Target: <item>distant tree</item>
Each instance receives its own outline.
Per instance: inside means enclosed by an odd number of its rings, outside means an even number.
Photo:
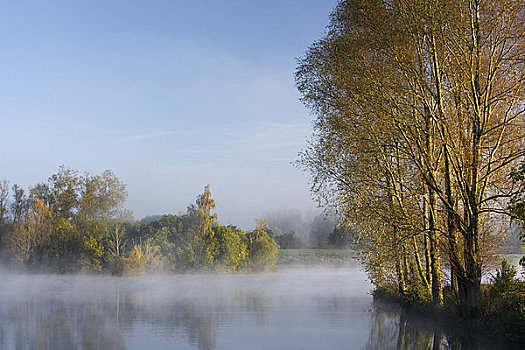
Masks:
[[[355,237],[355,233],[352,229],[348,229],[341,225],[336,225],[333,229],[328,238],[330,244],[336,247],[343,248],[347,248],[351,246]]]
[[[79,188],[78,215],[79,220],[100,220],[107,222],[115,218],[122,216],[122,205],[126,198],[127,192],[125,184],[110,170],[106,170],[100,175],[86,174],[79,178],[80,187]]]
[[[105,259],[111,267],[112,273],[119,274],[122,272],[122,263],[127,242],[127,228],[133,221],[132,213],[127,210],[121,210],[108,224],[108,235],[104,241],[106,247],[105,252],[108,255]]]
[[[186,219],[189,224],[188,229],[191,238],[191,242],[187,242],[191,245],[193,252],[193,267],[196,268],[210,269],[214,263],[214,256],[216,252],[217,241],[214,234],[213,227],[217,220],[217,214],[210,213],[215,207],[215,202],[211,196],[210,186],[206,185],[203,193],[197,197],[196,203],[189,206]]]
[[[6,180],[0,180],[0,226],[5,224],[8,222],[9,206],[9,182]]]
[[[31,207],[35,203],[41,202],[49,206],[52,212],[54,230],[46,243],[42,254],[51,265],[62,266],[67,260],[70,266],[80,266],[85,269],[102,270],[110,259],[110,246],[114,247],[111,243],[110,234],[115,232],[114,227],[127,193],[124,184],[109,170],[100,175],[80,174],[75,170],[61,165],[58,171],[49,178],[47,182],[39,184],[30,189],[26,205]],[[14,208],[20,208],[23,200],[17,197],[24,198],[23,190],[15,189],[15,195]],[[20,216],[20,209],[16,209],[14,214],[15,218]]]
[[[334,216],[328,216],[324,214],[319,214],[315,216],[310,224],[309,238],[311,247],[320,247],[324,246],[329,243],[329,236],[333,230],[336,225],[336,222]]]
[[[81,255],[81,264],[85,268],[91,268],[95,270],[100,270],[107,264],[111,264],[115,256],[120,256],[120,250],[124,243],[122,225],[127,220],[131,220],[131,213],[122,209],[122,205],[127,195],[126,187],[117,176],[107,169],[100,176],[86,173],[76,179],[78,196],[76,206],[74,210],[75,214],[72,220],[83,236],[84,250]]]
[[[269,228],[267,224],[264,220],[257,221],[257,226],[254,230],[247,233],[245,237],[247,248],[247,260],[249,267],[255,270],[270,270],[275,267],[278,255],[278,250],[279,248],[275,241],[268,235]]]
[[[6,180],[0,180],[0,251],[2,250],[4,241],[4,236],[7,232],[8,228],[7,228],[9,221],[9,182]]]
[[[188,237],[184,232],[183,221],[181,218],[174,215],[163,215],[156,221],[152,221],[145,225],[142,224],[139,235],[130,235],[129,239],[136,242],[146,242],[154,247],[158,247],[159,251],[162,256],[161,263],[164,269],[173,269],[185,267],[188,264],[178,256],[177,248],[186,245]]]
[[[128,257],[124,260],[123,273],[128,274],[135,275],[139,275],[143,273],[145,269],[146,261],[143,251],[142,247],[139,243],[139,245],[134,245]]]
[[[101,238],[107,236],[107,227],[97,223],[89,226],[89,233],[82,235],[83,246],[79,261],[81,266],[84,270],[102,271],[106,262],[105,258],[106,254],[105,248]]]
[[[51,205],[53,200],[51,190],[48,183],[40,183],[30,188],[28,198],[28,202],[31,204],[35,202],[37,200],[41,200],[47,205]]]
[[[270,237],[275,240],[275,241],[278,245],[280,249],[298,249],[304,247],[304,244],[301,239],[297,237],[297,235],[293,232],[289,232],[277,234],[274,234],[271,230],[268,232]]]
[[[213,239],[214,250],[206,252],[213,255],[207,259],[207,266],[197,262],[196,257],[196,250],[204,248],[196,246],[201,239],[195,237],[196,217],[189,214],[196,211],[191,211],[181,217],[170,215],[158,216],[161,218],[145,225],[141,224],[138,230],[132,228],[128,237],[128,241],[136,242],[149,244],[152,248],[159,249],[160,263],[164,270],[177,270],[182,271],[190,269],[199,269],[225,271],[236,271],[245,268],[244,264],[247,253],[247,245],[244,238],[245,234],[242,230],[233,226],[223,226],[214,222],[212,226],[213,235],[205,236]]]
[[[145,221],[135,222],[131,213],[121,206],[127,195],[125,185],[109,170],[99,175],[81,174],[70,168],[62,167],[46,181],[30,188],[28,197],[20,186],[13,185],[13,199],[10,203],[8,182],[0,182],[0,229],[10,215],[14,219],[9,221],[2,242],[10,259],[23,267],[45,269],[62,273],[82,270],[92,272],[110,271],[114,274],[139,274],[149,271],[183,271],[195,269],[223,271],[262,270],[271,268],[276,264],[278,246],[269,235],[267,225],[260,223],[256,229],[248,234],[233,226],[222,226],[217,223],[217,215],[211,211],[216,208],[208,185],[183,216],[169,215],[157,216]],[[7,207],[12,212],[8,216]]]
[[[214,235],[217,240],[217,252],[214,260],[216,269],[226,271],[236,271],[243,265],[247,252],[247,245],[243,240],[245,233],[240,229],[234,226],[223,226],[218,224],[213,227]]]
[[[263,219],[267,222],[268,226],[276,235],[280,235],[286,233],[294,233],[296,236],[301,237],[306,236],[307,225],[304,221],[303,215],[300,211],[293,209],[288,209],[286,210],[277,210],[269,211],[264,214]]]
[[[158,246],[154,246],[148,243],[141,243],[133,246],[128,256],[119,260],[119,264],[112,270],[116,274],[140,275],[146,272],[151,272],[160,271],[162,268],[162,258]]]
[[[12,188],[13,194],[13,201],[11,205],[11,208],[13,220],[14,223],[21,223],[26,211],[27,199],[23,188],[16,184],[14,184]]]
[[[78,208],[78,201],[80,193],[80,179],[76,170],[62,166],[61,166],[56,174],[52,175],[49,180],[50,184],[51,202],[55,216],[70,220],[74,217]]]
[[[53,218],[53,226],[52,231],[48,238],[44,243],[42,249],[42,261],[54,270],[62,273],[76,271],[79,269],[79,257],[83,250],[84,244],[81,235],[71,222],[63,218]]]
[[[158,221],[164,216],[162,215],[149,215],[147,216],[146,216],[140,220],[141,223],[148,224],[153,222]]]
[[[126,229],[122,222],[116,221],[111,224],[110,233],[108,239],[108,245],[110,254],[116,257],[120,257],[123,249],[126,243],[125,233]]]
[[[32,207],[28,208],[23,219],[14,223],[13,229],[7,236],[7,243],[13,255],[13,258],[23,266],[28,266],[28,264],[33,264],[40,260],[42,253],[42,248],[52,233],[53,229],[52,218],[52,210],[47,206],[41,200],[37,200]]]
[[[121,182],[113,173],[107,171],[100,175],[80,174],[75,170],[61,166],[56,174],[52,175],[47,181],[30,188],[28,197],[19,185],[13,185],[13,200],[10,205],[13,219],[12,233],[19,236],[25,231],[21,227],[27,227],[33,213],[37,212],[36,208],[47,207],[51,212],[50,224],[53,228],[49,234],[47,239],[39,245],[38,258],[50,265],[54,266],[58,269],[67,264],[74,269],[80,264],[85,268],[93,268],[100,271],[107,262],[107,250],[109,230],[109,226],[116,217],[126,196],[125,186]]]

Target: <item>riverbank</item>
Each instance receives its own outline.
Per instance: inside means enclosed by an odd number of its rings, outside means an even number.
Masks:
[[[461,349],[480,350],[516,350],[520,349],[520,345],[499,342],[482,332],[476,332],[465,328],[455,322],[451,322],[446,320],[428,316],[415,311],[401,307],[398,303],[374,299],[373,306],[373,312],[388,317],[383,323],[387,323],[394,324],[396,329],[391,335],[395,341],[393,349],[444,349],[457,350]],[[387,348],[385,347],[375,347],[378,348]]]
[[[331,265],[335,266],[351,264],[355,263],[356,259],[358,259],[359,255],[357,251],[350,249],[279,249],[277,264],[278,266],[291,265]]]
[[[418,317],[428,323],[460,338],[464,344],[469,344],[469,348],[478,349],[520,349],[525,343],[525,283],[520,281],[514,281],[511,286],[504,288],[496,284],[483,284],[479,315],[477,319],[463,318],[457,313],[458,308],[450,289],[445,289],[444,305],[438,312],[434,311],[430,301],[418,300],[384,289],[374,289],[373,294],[374,304],[378,307],[388,308],[394,306],[400,308],[403,315],[410,318]]]

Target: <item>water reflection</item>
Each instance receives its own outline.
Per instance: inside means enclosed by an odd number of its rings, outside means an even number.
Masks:
[[[266,275],[235,275],[161,276],[146,278],[131,278],[52,276],[22,276],[0,275],[0,349],[199,349],[203,350],[222,349],[466,349],[465,344],[410,319],[395,310],[373,309],[369,286],[363,273],[357,266],[352,268],[284,271]]]
[[[57,300],[49,300],[44,303],[40,300],[32,299],[22,302],[2,303],[0,309],[0,317],[2,321],[0,327],[2,349],[126,349],[122,336],[115,325],[101,311],[98,307],[90,307],[86,305],[73,305]]]
[[[395,307],[386,305],[382,305],[372,312],[372,320],[370,330],[370,336],[366,346],[366,350],[374,350],[378,349],[385,350],[410,350],[414,349],[439,350],[477,350],[500,349],[509,349],[509,347],[490,343],[487,339],[474,335],[460,337],[450,332],[444,331],[443,325],[438,325],[430,321],[402,311]]]
[[[368,350],[382,349],[386,350],[391,349],[399,350],[420,349],[432,350],[443,349],[459,350],[462,347],[454,343],[445,342],[445,337],[439,330],[422,327],[417,321],[412,321],[408,319],[400,312],[390,312],[383,310],[378,310],[373,313],[370,337],[367,346]]]

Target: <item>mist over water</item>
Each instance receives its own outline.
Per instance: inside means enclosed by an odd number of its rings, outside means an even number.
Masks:
[[[0,349],[333,349],[417,349],[419,344],[432,343],[435,333],[431,330],[422,330],[414,323],[400,317],[399,312],[374,310],[370,293],[372,287],[360,267],[356,265],[337,268],[325,267],[285,269],[265,274],[208,274],[164,275],[137,277],[30,275],[2,274],[0,292]],[[441,333],[442,349],[461,349],[449,345]]]

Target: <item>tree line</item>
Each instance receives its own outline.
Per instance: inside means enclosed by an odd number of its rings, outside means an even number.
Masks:
[[[127,195],[126,187],[118,177],[109,170],[97,175],[87,173],[81,174],[77,171],[66,167],[62,167],[47,180],[32,187],[27,192],[17,184],[10,186],[6,180],[0,182],[0,227],[1,259],[5,265],[31,271],[46,271],[62,273],[84,271],[120,274],[139,274],[146,271],[173,272],[196,270],[232,272],[237,271],[265,270],[274,268],[277,259],[278,247],[274,240],[268,235],[269,229],[264,221],[259,221],[255,230],[246,232],[234,226],[222,226],[217,221],[217,215],[211,212],[216,208],[208,185],[197,198],[196,202],[190,205],[184,215],[165,215],[146,222],[134,221],[130,212],[122,207]]]
[[[484,266],[496,253],[509,217],[523,211],[521,191],[524,167],[519,168],[524,156],[525,123],[525,2],[516,0],[443,0],[421,1],[341,0],[332,13],[326,34],[312,45],[298,62],[296,82],[304,103],[315,115],[314,134],[310,143],[300,156],[297,164],[311,174],[312,190],[326,207],[334,207],[345,218],[347,225],[357,230],[367,271],[376,287],[396,292],[410,299],[430,301],[436,310],[443,308],[445,288],[463,317],[479,316],[482,290],[481,282]]]

